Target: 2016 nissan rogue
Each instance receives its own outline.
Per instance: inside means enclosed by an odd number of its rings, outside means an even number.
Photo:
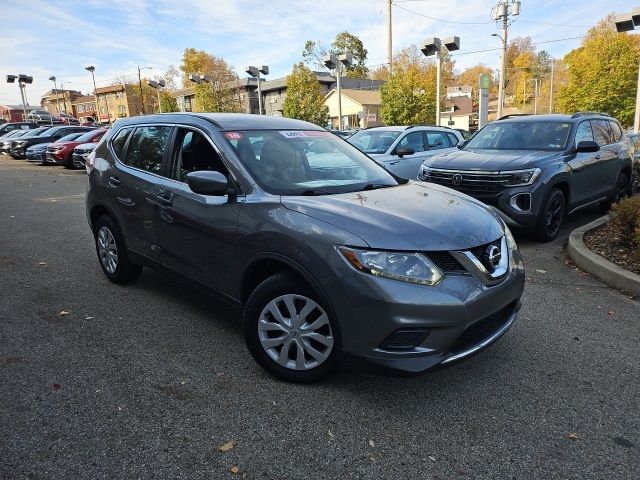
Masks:
[[[513,237],[498,215],[478,201],[442,186],[397,179],[353,146],[329,132],[307,122],[284,118],[235,114],[184,113],[145,116],[118,120],[87,160],[89,184],[86,206],[99,260],[106,277],[119,284],[137,279],[145,265],[172,273],[243,307],[243,332],[249,351],[263,368],[276,377],[297,382],[313,382],[327,377],[337,368],[340,353],[355,356],[387,370],[415,373],[457,361],[487,347],[509,329],[518,314],[524,282],[524,267]]]

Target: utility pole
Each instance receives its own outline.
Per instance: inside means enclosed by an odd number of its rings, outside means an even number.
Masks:
[[[550,86],[550,93],[549,110],[549,114],[553,113],[553,106],[554,84],[554,67],[555,61],[552,57],[551,61],[551,65]]]
[[[499,81],[499,93],[497,113],[499,119],[503,114],[505,92],[506,76],[506,60],[508,40],[508,30],[510,23],[509,16],[515,17],[519,15],[521,2],[518,0],[501,0],[494,8],[493,18],[498,24],[502,26],[502,36],[495,34],[491,34],[501,39],[502,43],[502,48],[501,67]]]
[[[539,79],[537,77],[533,80],[535,80],[534,99],[534,114],[537,114],[538,93],[538,83]]]
[[[65,113],[68,113],[66,101],[66,96],[63,85],[66,83],[71,83],[68,81],[64,82],[60,82],[60,87],[62,91],[64,108]],[[71,102],[71,99],[70,100]]]
[[[387,0],[388,12],[388,39],[387,46],[388,72],[390,76],[392,73],[392,57],[393,53],[392,48],[392,0]]]
[[[142,107],[142,115],[146,114],[145,110],[144,95],[143,87],[141,79],[141,70],[144,69],[151,69],[151,67],[143,67],[137,66],[138,69],[139,85],[141,97]]]

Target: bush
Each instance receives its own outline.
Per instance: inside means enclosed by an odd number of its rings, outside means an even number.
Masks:
[[[623,199],[612,206],[610,214],[611,218],[609,224],[613,236],[618,237],[621,243],[633,250],[636,256],[640,257],[640,196],[634,196]]]

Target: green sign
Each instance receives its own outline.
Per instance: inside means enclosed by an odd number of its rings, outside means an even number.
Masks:
[[[485,74],[481,74],[480,77],[480,89],[489,89],[490,85],[490,79],[489,75]]]

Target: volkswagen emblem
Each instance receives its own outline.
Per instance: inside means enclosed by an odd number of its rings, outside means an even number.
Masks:
[[[453,175],[452,180],[453,184],[455,185],[459,185],[462,183],[463,179],[462,175],[457,173]]]
[[[499,248],[495,245],[489,245],[486,250],[486,256],[488,261],[491,268],[495,270],[495,268],[499,265],[501,258],[501,252]]]

